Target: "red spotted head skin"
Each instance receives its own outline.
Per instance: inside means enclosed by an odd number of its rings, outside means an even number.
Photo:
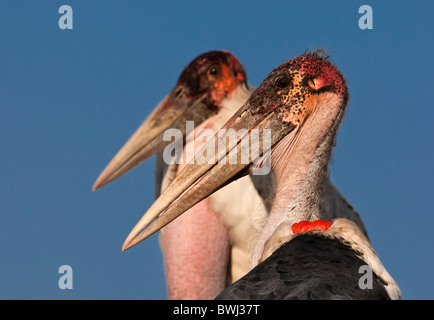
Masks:
[[[279,115],[280,119],[290,127],[299,126],[317,106],[325,104],[317,101],[322,93],[331,93],[339,99],[340,99],[339,108],[345,109],[349,96],[345,81],[343,77],[338,70],[321,51],[316,51],[312,53],[306,53],[281,65],[270,73],[264,80],[261,85],[251,97],[249,103],[257,109],[253,113],[268,113],[275,110]]]
[[[241,84],[247,85],[247,77],[244,68],[240,62],[233,54],[228,51],[210,51],[199,56],[190,63],[183,71],[178,81],[177,85],[183,88],[187,97],[194,98],[200,95],[205,94],[203,101],[210,108],[220,108],[221,102],[224,98],[229,97],[236,88]]]

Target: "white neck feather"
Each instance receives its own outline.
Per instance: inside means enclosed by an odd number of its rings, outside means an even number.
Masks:
[[[248,86],[243,85],[245,84],[240,84],[228,97],[223,99],[221,105],[221,109],[218,114],[218,119],[216,125],[216,130],[221,128],[240,108],[247,100],[250,96],[254,90],[254,87]]]

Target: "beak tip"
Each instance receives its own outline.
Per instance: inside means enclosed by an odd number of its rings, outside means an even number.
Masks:
[[[123,245],[121,250],[123,251],[121,252],[124,252],[129,249],[130,249],[131,246],[129,245],[130,244],[125,242]]]
[[[107,178],[102,175],[100,175],[96,181],[94,183],[92,189],[92,191],[95,191],[99,189],[107,184]]]

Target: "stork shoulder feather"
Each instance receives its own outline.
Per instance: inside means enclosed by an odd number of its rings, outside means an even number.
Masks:
[[[334,221],[333,225],[325,232],[331,236],[336,238],[340,238],[351,246],[354,251],[361,253],[363,259],[377,276],[382,279],[385,284],[385,287],[391,299],[395,300],[401,298],[401,293],[397,284],[388,272],[381,262],[377,254],[369,241],[365,235],[361,230],[354,222],[347,219],[342,218]]]
[[[338,239],[341,242],[349,246],[353,251],[357,253],[360,257],[382,281],[391,299],[395,300],[400,299],[401,293],[397,284],[383,265],[374,249],[364,233],[356,223],[346,218],[339,218],[334,221],[330,228],[325,231],[312,230],[307,232],[314,234],[321,234],[330,238]],[[291,223],[285,222],[280,224],[265,245],[263,253],[260,262],[264,261],[275,251],[285,243],[289,242],[300,234],[293,234],[291,227]]]

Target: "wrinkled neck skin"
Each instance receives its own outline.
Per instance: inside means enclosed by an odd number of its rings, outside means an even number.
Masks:
[[[248,266],[248,262],[244,263],[244,254],[231,255],[231,251],[235,241],[230,236],[230,228],[221,213],[228,210],[222,210],[217,206],[213,206],[213,200],[222,207],[218,192],[192,207],[176,220],[166,226],[162,230],[160,239],[163,250],[168,295],[169,299],[213,299],[228,285],[228,281],[233,282],[232,278],[239,265]],[[181,164],[175,165],[174,174],[179,173],[206,141],[214,135],[240,107],[251,94],[250,89],[243,85],[237,88],[230,96],[222,101],[219,112],[212,117],[197,126],[186,138],[186,143],[183,153],[183,160]],[[230,195],[238,195],[233,190],[233,186],[227,186]],[[243,267],[237,276],[239,278],[247,272]],[[243,191],[247,188],[243,184]],[[223,200],[227,194],[223,193]],[[243,203],[239,201],[234,204]]]
[[[297,128],[277,144],[271,154],[271,165],[276,178],[277,184],[276,194],[270,214],[260,235],[253,254],[251,267],[256,266],[260,259],[266,243],[280,224],[284,222],[291,224],[304,220],[315,220],[324,218],[320,208],[320,194],[324,181],[329,179],[328,167],[337,130],[343,116],[341,108],[334,108],[319,107],[314,110],[299,128]],[[335,97],[330,94],[318,101],[318,105],[325,104],[333,104]]]

